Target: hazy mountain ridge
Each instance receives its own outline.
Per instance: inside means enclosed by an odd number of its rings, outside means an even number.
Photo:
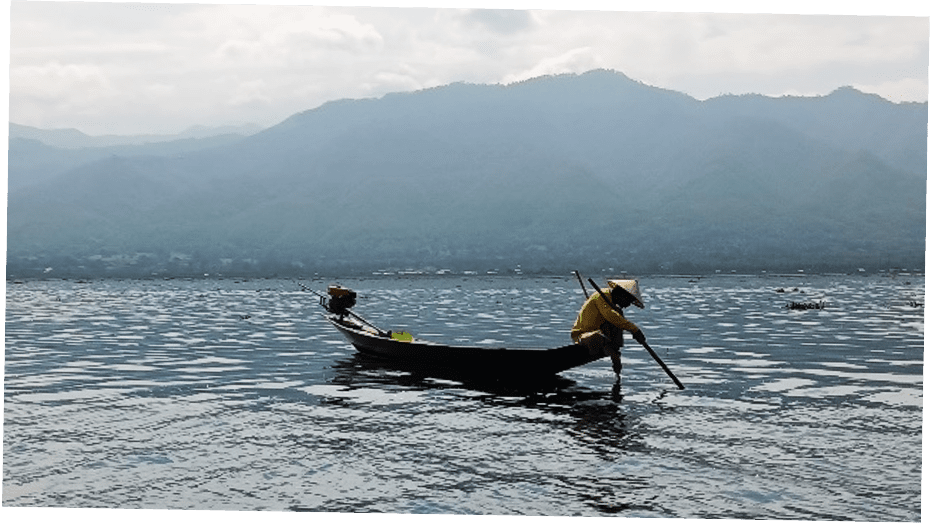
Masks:
[[[611,71],[543,78],[508,86],[454,85],[374,99],[334,101],[231,144],[161,156],[110,156],[82,164],[47,183],[15,188],[12,139],[8,233],[8,273],[32,275],[53,267],[52,274],[102,274],[366,272],[378,268],[560,269],[615,268],[641,272],[923,266],[926,166],[927,104],[894,104],[846,88],[817,98],[722,97],[701,102],[679,93],[653,88]]]
[[[179,133],[157,134],[118,135],[114,134],[102,135],[89,135],[74,128],[54,129],[45,129],[12,123],[9,124],[9,138],[20,138],[37,140],[49,146],[66,149],[99,148],[117,146],[126,146],[173,142],[195,139],[208,139],[219,136],[237,135],[243,137],[252,135],[262,130],[258,124],[246,124],[235,126],[193,126]]]
[[[927,168],[927,142],[914,139],[928,133],[927,104],[909,102],[893,104],[876,95],[866,94],[845,86],[824,97],[765,97],[760,95],[722,96],[704,102],[709,109],[734,116],[753,117],[774,120],[811,138],[826,141],[832,146],[849,150],[866,149],[895,166],[918,172],[925,172]],[[728,104],[736,98],[740,104]]]
[[[110,157],[177,156],[225,145],[234,144],[246,137],[238,134],[224,134],[199,138],[184,138],[155,142],[131,143],[137,139],[130,137],[120,137],[132,142],[103,146],[68,148],[50,145],[40,139],[15,136],[11,133],[8,152],[9,170],[8,184],[11,189],[47,182],[89,163]]]

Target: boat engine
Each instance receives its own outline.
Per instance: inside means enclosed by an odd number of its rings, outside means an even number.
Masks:
[[[349,309],[355,306],[357,295],[355,291],[336,285],[332,285],[328,287],[329,299],[322,299],[323,306],[330,312],[337,315],[343,316],[347,314]]]

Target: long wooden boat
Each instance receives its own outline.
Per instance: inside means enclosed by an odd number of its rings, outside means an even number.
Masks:
[[[381,330],[367,322],[358,322],[359,317],[345,310],[342,315],[330,312],[324,316],[360,353],[388,360],[414,369],[431,370],[441,369],[458,375],[487,378],[530,379],[547,377],[598,360],[603,356],[591,356],[586,348],[576,344],[552,348],[500,348],[477,346],[455,346],[406,337],[402,340],[397,339],[390,333]]]

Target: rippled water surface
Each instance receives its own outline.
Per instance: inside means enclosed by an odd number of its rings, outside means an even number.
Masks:
[[[623,385],[617,390],[606,358],[532,386],[478,383],[409,372],[360,358],[322,318],[315,297],[290,280],[38,281],[7,283],[5,348],[3,505],[15,507],[86,507],[524,515],[890,521],[920,521],[924,276],[731,276],[640,279],[647,309],[627,312],[687,389],[679,392],[647,353],[630,341],[624,350]],[[574,276],[552,278],[447,276],[346,279],[340,282],[360,292],[358,312],[377,325],[444,342],[523,346],[564,345],[583,296]],[[824,309],[795,310],[784,307],[791,302],[824,302]],[[303,282],[321,291],[329,281]]]

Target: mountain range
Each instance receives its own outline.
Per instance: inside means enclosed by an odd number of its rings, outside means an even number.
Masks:
[[[370,99],[333,101],[293,116],[271,128],[158,141],[55,143],[49,133],[10,125],[7,277],[58,276],[276,275],[345,274],[386,270],[566,272],[571,269],[639,273],[697,273],[721,271],[847,271],[924,266],[928,103],[895,103],[845,87],[821,97],[724,96],[700,101],[678,92],[648,86],[614,71],[596,70],[584,74],[543,77],[509,85],[456,84]]]
[[[60,129],[44,129],[10,123],[9,134],[11,138],[33,139],[50,146],[69,149],[92,148],[102,148],[116,146],[153,144],[162,143],[174,143],[191,139],[200,139],[231,136],[245,137],[263,130],[258,124],[248,124],[213,127],[209,126],[193,126],[180,133],[172,134],[118,135],[90,136],[74,128]]]

